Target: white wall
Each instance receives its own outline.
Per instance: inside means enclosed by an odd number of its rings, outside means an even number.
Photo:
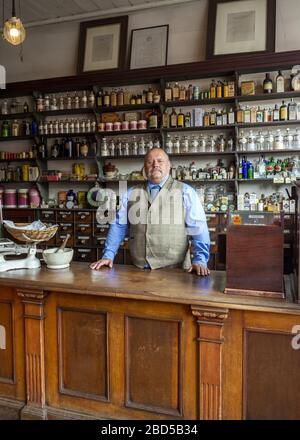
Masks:
[[[0,38],[0,63],[6,67],[7,73],[7,82],[24,81],[29,80],[72,75],[76,75],[78,41],[79,35],[79,23],[73,22],[41,27],[29,28],[24,45],[24,62],[20,61],[19,56],[20,48],[11,46]],[[197,0],[192,3],[134,13],[129,16],[128,45],[129,50],[130,35],[131,29],[157,25],[169,24],[169,51],[168,64],[173,64],[205,60],[205,54],[207,23],[208,0]],[[300,49],[300,0],[277,0],[276,52]]]

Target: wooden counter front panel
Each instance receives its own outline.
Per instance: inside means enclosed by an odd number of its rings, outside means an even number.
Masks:
[[[107,363],[108,359],[107,352],[107,318],[106,314],[90,311],[58,308],[58,335],[59,357],[59,370],[60,392],[64,394],[99,400],[108,400],[108,382]]]
[[[14,349],[13,326],[13,302],[0,301],[0,382],[5,383],[9,383],[13,384],[15,381],[15,364],[14,360],[15,356]]]
[[[181,397],[182,383],[181,373],[182,369],[181,337],[182,329],[182,323],[178,321],[172,321],[130,317],[126,316],[126,345],[125,349],[126,375],[126,406],[132,408],[145,409],[157,413],[163,413],[175,416],[182,416],[182,401]]]
[[[51,409],[76,411],[106,418],[161,419],[175,418],[192,419],[197,418],[196,391],[196,328],[188,306],[96,297],[52,293],[47,297],[45,331],[47,341],[46,350],[46,366],[48,417],[52,418]]]

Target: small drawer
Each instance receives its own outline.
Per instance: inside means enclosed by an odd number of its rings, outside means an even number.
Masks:
[[[91,222],[92,218],[92,213],[90,212],[84,211],[80,211],[75,213],[75,221],[78,222]]]
[[[80,224],[76,224],[75,228],[77,235],[80,234],[87,234],[91,235],[92,233],[92,231],[91,224],[82,223]]]
[[[220,214],[219,217],[219,224],[223,226],[227,226],[228,222],[228,215],[226,214]]]
[[[73,232],[73,224],[71,223],[60,223],[59,226],[59,231],[57,232],[62,233],[68,233],[72,234]]]
[[[109,230],[109,226],[111,225],[103,225],[97,224],[95,225],[94,226],[94,234],[100,236],[107,236]]]
[[[55,222],[55,211],[49,210],[43,210],[41,211],[40,212],[40,218],[42,221],[46,221],[48,224],[49,220],[51,222]]]
[[[99,236],[94,236],[93,239],[93,244],[96,246],[100,247],[104,247],[106,239],[105,237]]]
[[[75,238],[75,242],[76,246],[90,246],[91,242],[91,239],[89,235],[80,235]]]
[[[57,220],[60,221],[73,221],[73,212],[71,211],[58,211],[57,214]]]
[[[216,214],[206,214],[206,217],[207,223],[209,227],[211,226],[218,225],[218,215]]]
[[[59,246],[60,246],[66,237],[67,234],[65,233],[58,233],[56,236],[56,245]],[[72,234],[68,241],[66,245],[67,248],[75,246],[74,245],[74,236],[73,238]]]
[[[96,261],[97,257],[96,249],[82,248],[77,248],[79,249],[75,249],[74,260],[84,262],[92,262]]]
[[[212,240],[211,242],[210,251],[211,254],[214,254],[218,252],[218,249],[217,242]]]

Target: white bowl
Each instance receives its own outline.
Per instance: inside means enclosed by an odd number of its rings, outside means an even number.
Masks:
[[[65,248],[63,252],[60,251],[58,252],[55,251],[59,248],[52,248],[43,251],[43,257],[46,263],[48,268],[53,269],[60,269],[68,267],[73,258],[74,250],[70,248]]]

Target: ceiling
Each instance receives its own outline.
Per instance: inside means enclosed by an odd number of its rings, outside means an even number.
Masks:
[[[142,10],[151,9],[158,7],[188,3],[194,0],[15,0],[16,8],[16,15],[20,17],[25,25],[30,27],[60,22],[82,20],[92,18],[98,18],[110,16]],[[4,19],[9,18],[12,14],[12,0],[1,0],[1,4],[4,2]],[[3,12],[3,5],[1,5],[1,19]]]

